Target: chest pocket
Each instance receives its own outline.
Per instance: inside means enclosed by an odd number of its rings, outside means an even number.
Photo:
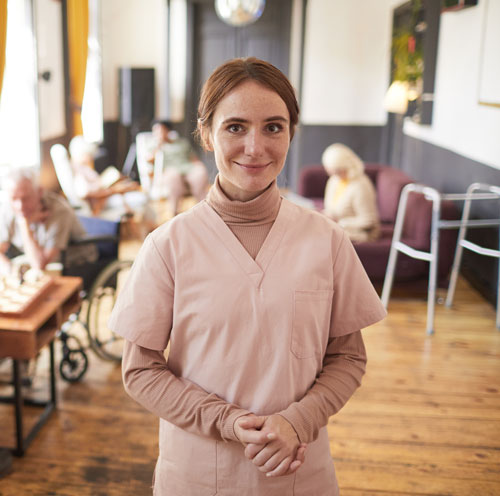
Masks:
[[[296,290],[294,294],[293,323],[292,325],[291,348],[292,353],[299,359],[309,358],[322,353],[323,349],[328,337],[333,293],[333,290],[320,290],[308,291]]]

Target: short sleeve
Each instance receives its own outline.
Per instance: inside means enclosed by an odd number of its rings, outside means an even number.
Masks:
[[[63,251],[69,243],[72,225],[74,220],[74,216],[66,214],[65,216],[63,211],[58,211],[58,213],[51,221],[47,228],[46,237],[44,244],[44,248],[49,249],[56,248]]]
[[[12,235],[12,221],[13,217],[4,205],[0,210],[0,243],[5,243],[11,241]]]
[[[342,239],[333,255],[333,280],[334,290],[330,331],[330,337],[337,337],[355,332],[381,320],[386,316],[386,312],[354,249],[353,245],[346,234],[342,232]]]
[[[126,339],[142,347],[159,351],[164,350],[167,346],[172,325],[174,296],[174,285],[173,278],[162,254],[154,242],[152,235],[149,235],[138,253],[126,282],[119,294],[108,323],[109,328]]]

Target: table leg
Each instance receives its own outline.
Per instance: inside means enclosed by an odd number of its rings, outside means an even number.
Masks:
[[[55,409],[57,401],[56,394],[56,388],[55,365],[54,341],[51,341],[50,346],[50,382],[51,398],[51,402]]]
[[[24,453],[23,419],[23,401],[21,380],[20,361],[15,359],[13,361],[14,396],[16,429],[16,448],[14,452],[15,456],[22,456]]]
[[[11,448],[12,452],[15,456],[23,456],[26,450],[38,432],[48,419],[51,413],[55,409],[56,403],[56,388],[55,365],[54,341],[50,342],[50,374],[49,379],[50,395],[50,399],[47,401],[23,397],[21,370],[21,360],[13,359],[13,374],[14,396],[0,397],[0,402],[14,404],[15,416],[15,427],[16,441],[15,448]],[[43,407],[43,411],[33,426],[29,429],[28,434],[24,437],[23,410],[25,406]]]

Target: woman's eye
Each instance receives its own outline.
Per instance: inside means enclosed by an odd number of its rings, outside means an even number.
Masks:
[[[236,133],[240,131],[241,131],[242,127],[240,124],[232,124],[227,127],[227,130],[232,133]]]
[[[272,133],[276,133],[280,132],[283,128],[280,124],[278,124],[272,123],[267,126],[267,130]]]

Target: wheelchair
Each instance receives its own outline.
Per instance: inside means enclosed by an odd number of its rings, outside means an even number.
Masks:
[[[89,236],[76,241],[72,241],[69,247],[91,243],[96,245],[98,252],[98,258],[96,262],[70,266],[66,264],[66,252],[62,255],[63,276],[77,276],[83,278],[82,305],[79,312],[70,316],[69,320],[62,325],[58,335],[62,345],[62,357],[59,367],[61,377],[68,382],[78,382],[86,372],[88,367],[88,357],[86,352],[89,348],[101,359],[118,362],[122,359],[123,339],[107,328],[107,322],[117,297],[118,293],[128,275],[133,262],[129,260],[119,260],[118,249],[121,221],[112,221],[94,217],[77,216]],[[81,335],[85,335],[89,345],[83,346]]]

